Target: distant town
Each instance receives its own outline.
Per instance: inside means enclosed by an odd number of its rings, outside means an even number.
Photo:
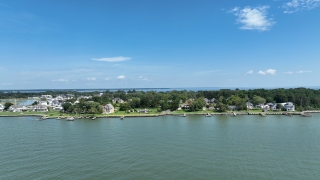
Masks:
[[[175,90],[163,92],[149,91],[124,90],[99,92],[54,91],[49,91],[36,93],[6,92],[7,93],[0,92],[0,110],[2,114],[9,115],[9,113],[29,114],[36,113],[42,113],[53,114],[57,116],[65,114],[74,116],[101,115],[118,115],[149,114],[174,113],[178,114],[195,113],[217,113],[232,112],[236,113],[247,112],[292,112],[315,111],[320,109],[320,90],[301,88],[285,89],[280,88],[267,90],[265,89],[241,90],[237,89],[233,90],[227,89],[203,91],[191,91],[183,90],[179,91]],[[21,103],[22,102],[29,102],[29,104]]]

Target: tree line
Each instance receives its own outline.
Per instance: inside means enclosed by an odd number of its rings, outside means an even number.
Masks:
[[[80,96],[92,96],[92,98],[84,101],[91,101],[102,105],[103,104],[112,103],[112,99],[119,98],[126,102],[119,104],[121,110],[141,108],[158,108],[159,110],[175,110],[183,103],[188,103],[190,111],[195,111],[200,109],[205,106],[204,98],[210,99],[214,98],[215,100],[213,105],[221,111],[225,111],[231,105],[237,106],[239,110],[246,110],[246,102],[252,102],[254,105],[268,103],[277,103],[292,102],[296,106],[296,110],[300,111],[305,110],[320,109],[320,90],[305,88],[292,88],[288,89],[280,88],[275,89],[255,89],[243,90],[237,89],[233,90],[229,89],[214,90],[196,91],[191,91],[183,90],[179,91],[175,90],[163,92],[149,91],[139,91],[133,90],[125,91],[121,90],[115,91],[105,91],[100,97],[99,92],[94,92],[54,91],[50,91],[39,93],[0,93],[0,99],[15,98],[25,98],[35,96],[46,95],[73,94],[74,98],[68,101],[73,102]],[[79,105],[78,109],[83,111],[84,105]],[[87,112],[92,111],[87,108]]]

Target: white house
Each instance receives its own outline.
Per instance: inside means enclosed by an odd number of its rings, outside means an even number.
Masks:
[[[8,110],[11,112],[20,112],[28,110],[26,106],[22,105],[14,105],[10,106]]]
[[[1,103],[0,105],[0,111],[1,113],[4,109],[4,107]]]
[[[286,109],[286,111],[295,111],[295,107],[292,102],[286,102],[283,106],[284,109]]]
[[[63,107],[60,105],[53,107],[54,110],[63,110]]]
[[[49,100],[49,102],[48,100],[49,106],[54,107],[60,105],[60,102],[58,100],[52,99],[54,100]]]
[[[52,99],[52,95],[41,95],[40,99],[41,98],[50,99]]]
[[[33,107],[33,111],[40,112],[47,112],[48,110],[47,106],[41,105],[36,105]]]
[[[277,103],[273,103],[270,107],[270,110],[276,111],[277,110],[276,105],[277,107]]]
[[[254,107],[252,103],[248,102],[246,103],[247,109],[253,109],[253,107]]]
[[[114,113],[115,110],[112,104],[106,104],[108,105],[103,106],[103,110],[104,112],[103,113],[105,114]]]
[[[47,101],[40,101],[39,100],[38,105],[44,105],[44,106],[48,105]]]
[[[114,103],[125,103],[123,102],[125,101],[120,98],[115,98],[111,101]]]
[[[149,113],[151,111],[147,109],[140,109],[136,111],[139,113]]]

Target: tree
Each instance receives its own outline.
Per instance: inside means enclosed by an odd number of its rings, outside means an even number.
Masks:
[[[4,109],[6,112],[9,108],[9,107],[13,105],[14,104],[10,102],[6,102],[4,105]]]
[[[218,111],[219,112],[226,112],[228,110],[228,106],[220,102],[218,104],[217,102],[216,108]]]
[[[266,103],[266,99],[259,96],[254,95],[253,100],[253,102],[255,105],[262,104]]]
[[[191,111],[195,111],[199,110],[203,108],[205,104],[205,102],[203,98],[199,98],[195,100],[191,103],[190,108]]]
[[[38,105],[39,102],[38,101],[35,101],[31,104],[33,105],[31,106]]]
[[[140,99],[138,98],[132,98],[130,102],[129,100],[129,103],[130,107],[135,108],[139,108],[140,106]]]
[[[94,114],[100,114],[102,113],[102,109],[100,104],[96,102],[84,102],[84,104],[83,108],[85,108],[85,113],[92,114],[94,117]]]
[[[67,102],[67,103],[62,104],[63,110],[66,112],[72,112],[72,104]]]
[[[126,111],[131,109],[130,105],[127,103],[121,103],[120,105],[120,109],[118,110],[122,111]]]
[[[173,101],[170,103],[170,110],[173,111],[177,110],[179,107],[179,100],[177,99]]]
[[[281,110],[283,106],[279,103],[276,105],[276,109],[280,109]]]

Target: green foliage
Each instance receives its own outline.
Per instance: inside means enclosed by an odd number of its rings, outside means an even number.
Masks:
[[[129,103],[130,107],[135,108],[139,108],[140,106],[140,98],[132,98],[130,102],[129,100]]]
[[[220,102],[218,104],[217,102],[216,108],[218,112],[226,112],[228,110],[228,106]]]
[[[253,98],[253,104],[256,105],[261,104],[265,104],[266,103],[266,99],[256,95],[254,95]]]
[[[31,106],[38,105],[39,102],[38,101],[35,101],[31,104],[33,105]]]
[[[73,110],[72,104],[68,102],[67,102],[63,104],[62,103],[63,110],[66,112],[72,112]]]
[[[10,102],[6,102],[4,105],[4,110],[7,111],[11,105],[12,105],[14,104]]]
[[[276,106],[276,109],[282,109],[283,106],[282,105],[278,103]]]
[[[242,90],[238,89],[234,90],[227,89],[203,91],[188,91],[184,90],[180,91],[175,90],[166,92],[146,91],[148,92],[131,90],[126,93],[125,91],[121,90],[115,92],[113,91],[105,91],[102,96],[98,96],[99,92],[76,92],[67,90],[65,91],[49,91],[38,93],[34,93],[6,92],[7,93],[0,92],[0,99],[7,99],[24,98],[45,95],[57,96],[62,94],[70,96],[74,95],[75,99],[67,100],[72,103],[80,96],[91,96],[94,98],[87,100],[81,98],[80,102],[74,105],[64,103],[63,107],[66,112],[71,113],[84,114],[94,112],[94,113],[99,112],[99,108],[95,110],[90,106],[92,106],[89,101],[100,104],[105,104],[110,103],[113,98],[118,97],[126,101],[129,106],[134,109],[143,108],[148,108],[161,109],[161,111],[170,109],[172,111],[176,110],[179,106],[179,103],[186,103],[190,105],[191,111],[196,111],[203,108],[204,106],[203,98],[211,99],[215,97],[217,104],[215,107],[221,107],[221,111],[228,110],[227,105],[233,105],[237,106],[239,110],[245,110],[246,108],[245,103],[249,101],[258,104],[268,102],[274,102],[278,103],[291,102],[296,106],[296,110],[320,109],[320,90],[303,88],[286,89],[280,88],[276,89],[258,89]],[[121,104],[118,104],[120,110]]]
[[[233,95],[228,99],[228,103],[229,105],[233,105],[237,106],[237,109],[240,110],[247,110],[246,102],[246,98],[240,98],[239,96]]]
[[[205,102],[203,98],[199,98],[195,100],[190,104],[190,111],[195,111],[200,110],[205,106]]]
[[[122,111],[126,111],[131,109],[130,105],[127,103],[121,103],[120,105],[120,109],[118,110]]]

